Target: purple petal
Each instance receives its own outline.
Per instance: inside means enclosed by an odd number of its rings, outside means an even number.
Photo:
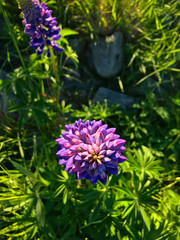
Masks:
[[[118,168],[106,168],[107,172],[111,174],[116,175],[118,174]]]
[[[105,185],[107,180],[107,176],[106,176],[102,178],[100,177],[99,176],[99,181],[103,183]]]
[[[126,140],[119,139],[120,135],[114,134],[116,129],[114,128],[107,129],[107,125],[102,125],[102,121],[91,121],[87,120],[85,123],[80,119],[75,122],[74,126],[71,124],[65,126],[65,132],[62,133],[62,137],[55,139],[59,146],[58,149],[57,154],[60,158],[59,163],[61,165],[65,165],[65,170],[70,174],[75,173],[77,179],[85,178],[95,184],[98,180],[104,184],[106,184],[107,174],[118,174],[118,164],[128,159],[121,155],[121,152],[125,150],[124,144]]]
[[[111,156],[115,151],[109,150],[107,150],[106,153],[107,156]]]
[[[70,157],[67,162],[66,165],[65,171],[66,171],[73,166],[73,164],[74,160],[73,157]]]
[[[77,179],[81,179],[86,177],[87,175],[87,171],[86,170],[82,172],[77,172]]]
[[[90,134],[94,134],[98,129],[101,125],[102,123],[101,119],[100,121],[96,122],[91,129]]]
[[[83,160],[82,157],[81,157],[78,155],[77,155],[73,158],[77,161],[82,161]]]
[[[60,165],[65,165],[67,161],[68,160],[60,159],[59,162]]]
[[[52,37],[53,41],[58,40],[60,39],[61,35],[59,34],[57,35],[55,35]]]
[[[107,130],[107,134],[111,133],[115,133],[116,129],[117,128],[110,128],[108,129]]]
[[[118,163],[121,163],[127,160],[127,158],[121,155],[118,160]]]
[[[101,160],[104,162],[110,162],[112,160],[110,158],[106,157],[105,157]]]

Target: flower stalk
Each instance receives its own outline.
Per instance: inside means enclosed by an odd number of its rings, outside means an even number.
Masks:
[[[57,58],[54,53],[52,48],[49,48],[50,52],[52,66],[52,70],[56,80],[56,84],[54,88],[53,86],[54,89],[52,89],[53,92],[56,97],[56,106],[58,106],[60,95],[60,89],[61,91],[60,82],[60,78],[58,70],[58,65]]]
[[[36,54],[38,55],[42,54],[43,51],[46,51],[46,55],[50,58],[50,52],[49,48],[53,48],[56,52],[61,52],[62,50],[56,42],[56,40],[60,39],[61,35],[59,34],[60,28],[56,26],[57,24],[56,18],[51,15],[52,11],[47,9],[48,8],[44,2],[40,4],[38,0],[19,0],[19,5],[22,11],[24,19],[23,22],[24,26],[25,24],[25,28],[24,32],[29,35],[31,36],[30,39],[30,46],[36,49]]]

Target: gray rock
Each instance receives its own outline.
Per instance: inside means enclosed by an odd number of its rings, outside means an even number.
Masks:
[[[87,103],[90,98],[92,98],[92,97],[99,86],[99,83],[95,81],[87,83],[82,82],[70,79],[66,79],[64,82],[61,92],[61,98],[66,100],[69,103],[76,105],[77,106],[82,104],[80,103]]]
[[[122,49],[123,41],[123,36],[121,32],[117,32],[112,35],[102,39],[100,39],[96,42],[94,41],[89,44],[87,55],[88,61],[90,61],[90,65],[94,68],[97,74],[102,77],[107,78],[113,77],[117,75],[120,71],[122,67],[123,63],[123,47]]]
[[[120,93],[103,87],[100,87],[96,93],[92,101],[93,103],[98,102],[103,103],[105,99],[106,99],[109,106],[116,104],[119,104],[121,108],[128,109],[126,108],[131,108],[131,107],[135,100],[134,99],[134,98],[125,94]]]

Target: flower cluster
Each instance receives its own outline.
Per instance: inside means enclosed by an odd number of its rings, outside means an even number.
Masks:
[[[61,52],[62,50],[59,46],[55,41],[59,39],[60,37],[60,33],[59,35],[60,28],[56,26],[57,24],[56,18],[51,16],[52,11],[48,9],[44,2],[40,4],[38,0],[19,0],[19,5],[22,10],[24,18],[23,22],[25,26],[25,28],[24,32],[27,34],[31,35],[30,42],[30,46],[37,49],[37,55],[40,55],[44,50],[45,45],[51,46],[54,49],[58,52]],[[49,48],[46,52],[46,56],[50,57],[50,53]]]
[[[105,184],[107,179],[107,173],[112,174],[118,174],[118,164],[123,162],[127,159],[120,153],[125,150],[124,144],[126,141],[122,139],[119,139],[119,135],[115,134],[115,128],[110,128],[106,125],[102,125],[102,121],[89,121],[83,122],[81,119],[75,122],[74,126],[70,124],[65,126],[65,132],[62,132],[62,137],[56,139],[57,144],[58,142],[59,148],[57,154],[60,157],[59,164],[65,166],[65,170],[70,174],[75,173],[77,179],[85,178],[90,180],[94,185],[98,180],[104,184]]]

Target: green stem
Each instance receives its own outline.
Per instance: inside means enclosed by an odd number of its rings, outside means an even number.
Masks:
[[[172,148],[173,145],[177,142],[180,137],[180,132],[173,141],[166,147],[165,151],[166,151]]]
[[[17,44],[16,39],[13,32],[11,28],[10,22],[7,14],[5,10],[3,9],[2,4],[0,4],[0,8],[3,14],[3,16],[5,20],[7,25],[10,32],[11,37],[13,41],[15,47],[19,56],[21,63],[24,69],[26,68],[24,61],[20,52],[19,48]]]
[[[51,59],[52,63],[53,73],[56,79],[56,83],[55,81],[56,85],[55,88],[52,90],[55,90],[56,104],[57,106],[59,102],[60,92],[61,88],[59,84],[60,84],[60,77],[58,71],[58,65],[56,60],[57,60],[55,56],[52,48],[50,48]]]

